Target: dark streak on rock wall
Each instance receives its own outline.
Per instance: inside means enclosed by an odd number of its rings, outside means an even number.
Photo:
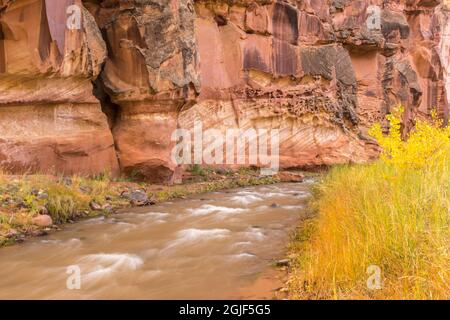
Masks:
[[[50,46],[52,41],[49,26],[46,9],[46,5],[45,2],[42,2],[41,7],[41,13],[42,19],[39,21],[41,21],[39,38],[39,52],[41,60],[44,61],[47,59],[50,53]]]
[[[3,27],[1,23],[0,24],[0,73],[5,73],[6,71],[6,60],[4,42],[5,36],[3,32]]]
[[[273,26],[273,32],[275,37],[280,40],[288,42],[292,44],[297,44],[298,36],[298,13],[296,9],[285,3],[277,2],[274,6],[274,10],[272,18]]]
[[[275,74],[280,75],[295,75],[297,72],[297,62],[298,52],[297,47],[292,45],[287,42],[275,39],[273,41],[273,60],[274,70]]]
[[[252,69],[261,71],[268,72],[268,73],[272,71],[270,66],[267,65],[264,61],[261,55],[256,48],[252,48],[250,49],[246,49],[244,53],[244,70],[248,70]]]

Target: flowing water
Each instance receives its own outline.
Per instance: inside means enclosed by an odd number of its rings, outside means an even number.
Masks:
[[[252,187],[212,193],[166,203],[150,207],[135,209],[108,217],[96,218],[65,226],[64,230],[14,246],[0,249],[0,298],[53,299],[203,299],[233,299],[246,298],[245,288],[255,283],[260,275],[269,269],[274,260],[283,258],[290,234],[304,213],[311,181],[303,183]],[[81,289],[72,289],[76,283],[77,271],[80,271]]]

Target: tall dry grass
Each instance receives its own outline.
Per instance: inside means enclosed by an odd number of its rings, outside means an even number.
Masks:
[[[419,122],[407,141],[401,141],[399,114],[388,117],[392,126],[388,135],[383,135],[378,125],[370,132],[377,138],[384,150],[382,157],[378,162],[368,165],[335,167],[316,188],[312,206],[319,215],[306,226],[293,245],[293,254],[297,257],[290,281],[291,292],[295,298],[327,299],[368,299],[450,299],[450,128],[442,128],[442,123],[436,120],[431,123]],[[369,289],[367,282],[372,274],[371,265],[379,266],[381,273],[381,289]]]

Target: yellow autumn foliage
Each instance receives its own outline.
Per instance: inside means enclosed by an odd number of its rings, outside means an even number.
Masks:
[[[400,105],[392,114],[387,116],[390,126],[388,135],[383,134],[380,124],[374,125],[369,132],[378,142],[383,149],[382,156],[382,160],[400,167],[406,167],[412,169],[419,169],[431,165],[441,164],[446,156],[450,146],[450,126],[443,126],[443,121],[438,118],[436,110],[432,112],[432,122],[427,122],[417,119],[415,127],[410,133],[406,140],[402,140],[401,129],[401,116],[404,111]]]

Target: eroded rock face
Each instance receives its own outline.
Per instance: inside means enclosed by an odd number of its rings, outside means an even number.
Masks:
[[[433,108],[437,108],[441,116],[448,120],[448,100],[446,96],[444,68],[444,60],[440,58],[442,46],[447,33],[445,18],[449,13],[444,1],[434,1],[383,1],[372,1],[369,6],[369,1],[339,1],[334,7],[333,23],[335,27],[337,40],[345,45],[349,50],[358,81],[358,113],[363,124],[367,126],[376,121],[381,121],[386,113],[400,103],[406,106],[404,118],[405,132],[412,128],[416,117],[427,117]],[[378,23],[374,17],[379,13],[381,17]]]
[[[4,170],[16,172],[30,172],[96,173],[106,170],[117,173],[118,167],[113,138],[107,124],[107,117],[102,113],[100,103],[93,95],[91,80],[98,76],[106,56],[106,47],[95,21],[88,11],[83,8],[80,1],[72,0],[36,0],[32,1],[1,1],[0,29],[0,167]],[[70,30],[66,26],[68,6],[76,4],[80,10],[76,15],[75,28]]]
[[[428,118],[433,107],[447,121],[450,92],[450,10],[445,1],[293,0],[216,0],[87,0],[82,2],[75,0],[1,0],[0,5],[0,164],[2,168],[44,170],[51,168],[65,172],[95,172],[105,168],[117,170],[117,155],[122,172],[151,181],[168,182],[176,180],[178,167],[170,158],[175,142],[170,139],[175,128],[193,129],[195,123],[201,121],[204,129],[216,129],[222,133],[231,128],[278,129],[280,133],[280,163],[282,167],[297,167],[368,161],[377,157],[379,148],[366,134],[372,123],[380,122],[398,104],[405,104],[404,133],[413,128],[416,117]],[[72,30],[67,28],[68,6],[75,4],[81,8],[83,28]],[[95,97],[92,91],[91,81],[95,81]]]
[[[172,132],[177,129],[178,112],[184,107],[194,102],[200,87],[199,77],[197,69],[198,60],[194,29],[195,10],[192,0],[172,0],[118,1],[92,1],[86,4],[89,9],[96,17],[108,47],[108,58],[101,76],[101,80],[113,103],[118,106],[118,113],[113,131],[121,167],[125,173],[148,180],[157,182],[173,180],[177,165],[171,161],[171,151],[175,144],[171,140]]]
[[[191,127],[195,119],[203,119],[212,128],[220,123],[222,127],[255,127],[278,128],[281,133],[280,160],[283,167],[302,166],[367,161],[377,156],[377,149],[372,140],[367,137],[367,129],[376,122],[383,122],[385,115],[399,104],[405,105],[404,124],[405,134],[412,128],[417,117],[428,117],[433,108],[437,108],[441,117],[448,120],[448,75],[447,71],[449,47],[445,47],[448,24],[448,8],[439,1],[347,1],[305,0],[301,1],[196,1],[196,31],[199,49],[202,86],[198,104],[180,115],[183,126]]]

